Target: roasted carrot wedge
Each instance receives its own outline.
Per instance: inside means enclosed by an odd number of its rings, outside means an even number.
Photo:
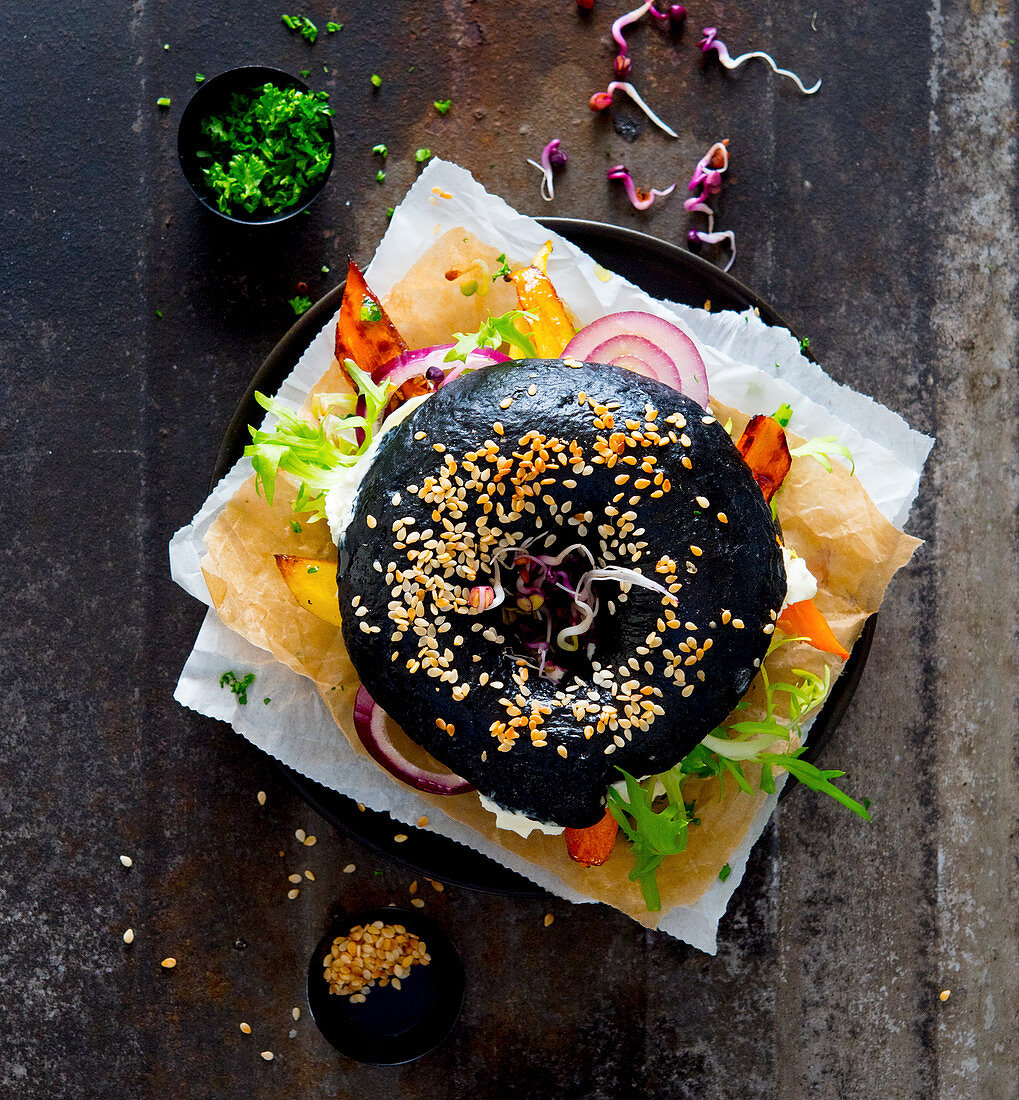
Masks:
[[[375,295],[368,287],[360,270],[354,261],[349,260],[347,279],[336,330],[335,349],[336,358],[341,365],[348,358],[353,360],[361,370],[371,374],[373,381],[380,381],[381,369],[391,360],[409,349]]]
[[[772,416],[754,415],[736,443],[737,448],[749,467],[766,500],[769,504],[771,499],[788,473],[791,465],[791,458],[783,427]]]
[[[619,825],[607,809],[604,818],[594,825],[583,829],[565,828],[565,834],[568,853],[571,859],[586,866],[600,866],[607,861],[612,852]]]
[[[512,274],[511,278],[514,283],[520,308],[535,317],[530,323],[532,337],[538,356],[557,358],[575,334],[575,330],[559,297],[546,273],[547,262],[552,250],[552,242],[548,241],[539,251],[531,265]]]
[[[808,599],[787,606],[777,621],[778,628],[790,635],[803,637],[816,649],[839,656],[842,660],[846,660],[851,656],[837,640],[823,615],[812,601]]]

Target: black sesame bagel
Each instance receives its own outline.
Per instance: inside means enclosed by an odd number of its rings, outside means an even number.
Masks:
[[[618,766],[639,777],[672,767],[731,711],[749,687],[767,649],[787,583],[770,509],[724,429],[696,403],[659,383],[620,368],[561,360],[525,360],[470,372],[437,392],[385,436],[357,494],[352,518],[340,545],[338,588],[345,641],[358,675],[376,702],[418,743],[502,807],[540,821],[578,828],[591,825],[603,815],[607,786],[620,778]]]

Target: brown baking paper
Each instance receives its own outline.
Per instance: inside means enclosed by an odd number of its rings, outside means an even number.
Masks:
[[[353,701],[358,683],[338,629],[319,621],[295,602],[277,570],[274,553],[335,559],[335,550],[325,524],[302,523],[299,534],[291,529],[293,495],[279,482],[272,507],[257,495],[252,477],[233,496],[207,534],[203,571],[216,609],[226,625],[315,683],[337,724],[355,750],[365,756],[353,727]],[[819,583],[816,601],[842,645],[851,650],[869,616],[877,611],[892,575],[908,561],[919,542],[896,529],[876,508],[858,480],[836,461],[830,474],[812,457],[797,457],[777,499],[786,543],[802,557]],[[585,868],[568,859],[563,838],[534,833],[526,839],[495,827],[493,816],[481,807],[475,794],[447,797],[422,795],[425,801],[505,849],[549,871],[578,892],[613,906],[652,928],[671,907],[690,905],[704,894],[737,849],[765,801],[764,794],[747,795],[728,782],[720,799],[717,781],[686,780],[683,796],[694,799],[701,824],[690,829],[687,851],[666,859],[658,871],[662,913],[648,913],[638,884],[628,881],[633,856],[622,834],[609,861],[601,868]],[[386,308],[412,348],[450,340],[453,332],[475,329],[484,315],[476,298],[465,298],[447,273],[465,268],[474,256],[482,256],[495,267],[496,251],[457,228],[442,236],[383,300]],[[771,680],[793,678],[792,668],[823,674],[827,664],[834,683],[842,662],[799,642],[778,649],[766,662]],[[737,433],[749,417],[713,401],[712,409],[722,422],[731,417]],[[749,709],[739,713],[742,721],[764,717],[759,690],[751,689]],[[493,314],[513,307],[498,281],[490,296]],[[331,391],[338,385],[335,362],[315,390]],[[425,763],[428,755],[404,738],[400,746]],[[803,441],[790,434],[792,446]]]

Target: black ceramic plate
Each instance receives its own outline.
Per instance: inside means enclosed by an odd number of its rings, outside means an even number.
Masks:
[[[576,244],[606,268],[622,275],[653,296],[700,307],[710,300],[712,310],[742,310],[756,307],[765,323],[789,328],[775,310],[738,281],[689,251],[633,230],[575,219],[545,218],[540,223]],[[314,809],[335,826],[362,842],[366,847],[425,876],[487,892],[536,897],[542,892],[527,880],[474,851],[441,836],[407,828],[408,841],[398,845],[393,841],[394,825],[388,814],[359,810],[352,800],[285,768],[283,773]],[[330,291],[296,322],[258,369],[236,409],[219,450],[213,482],[218,481],[239,458],[249,437],[246,425],[259,422],[263,413],[254,398],[254,390],[275,393],[319,330],[340,307],[343,285]],[[806,760],[815,761],[841,721],[859,682],[871,645],[876,617],[870,619],[811,729]],[[793,781],[786,783],[785,793],[795,788]]]

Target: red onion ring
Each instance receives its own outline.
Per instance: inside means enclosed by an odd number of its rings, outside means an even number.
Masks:
[[[445,377],[439,384],[440,388],[451,381],[467,368],[476,369],[497,362],[506,361],[509,357],[494,349],[480,348],[468,353],[465,361],[446,361],[445,356],[454,345],[445,344],[405,352],[389,361],[380,374],[379,382],[392,382],[397,389],[411,379],[424,376],[430,367],[437,366],[443,371]]]
[[[393,744],[386,729],[386,715],[363,686],[359,686],[354,702],[353,715],[355,729],[362,744],[371,757],[391,774],[415,789],[437,795],[451,795],[465,793],[475,789],[469,782],[449,772],[441,773],[429,771],[414,764],[401,754]]]
[[[637,370],[677,390],[706,408],[709,396],[705,366],[693,340],[678,326],[655,315],[639,311],[624,311],[603,316],[579,331],[564,349],[563,356],[591,362],[605,362],[633,368],[632,364],[635,359],[647,364],[649,371]],[[653,346],[656,354],[651,358],[648,344]]]

